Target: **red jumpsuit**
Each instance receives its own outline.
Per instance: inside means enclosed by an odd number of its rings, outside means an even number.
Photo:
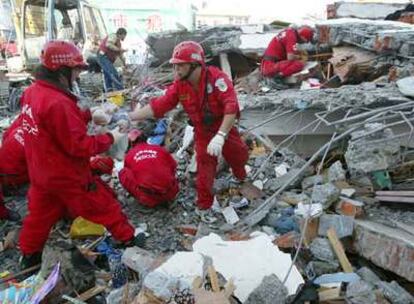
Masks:
[[[224,115],[229,114],[235,114],[240,115],[237,97],[231,81],[226,74],[217,68],[213,67],[207,67],[202,73],[198,91],[197,93],[188,81],[184,81],[176,80],[168,89],[165,95],[152,100],[150,104],[156,118],[160,118],[167,112],[175,107],[180,103],[189,116],[193,124],[195,133],[195,143],[197,167],[197,177],[196,184],[198,195],[197,204],[200,209],[207,209],[211,207],[213,202],[214,196],[212,191],[217,165],[217,157],[212,156],[207,153],[207,147],[211,139],[215,136],[221,125]],[[240,180],[244,180],[246,177],[245,165],[248,159],[248,147],[241,139],[237,130],[234,126],[229,133],[222,150],[224,158],[231,168],[234,175]],[[205,112],[206,105],[214,116],[214,120],[212,124],[208,126],[203,122],[203,116]],[[204,97],[206,91],[207,93],[207,106]],[[207,75],[207,88],[206,85],[206,73]]]
[[[179,190],[178,181],[176,177],[176,170],[177,164],[169,152],[160,146],[143,143],[138,144],[127,153],[124,164],[124,168],[120,171],[119,176],[120,181],[123,186],[129,193],[135,197],[140,204],[152,208],[162,203],[174,200]]]
[[[23,131],[16,122],[3,134],[2,144],[0,148],[0,219],[7,218],[8,212],[3,203],[2,187],[6,186],[9,187],[19,186],[28,182],[28,175],[24,147]]]
[[[264,54],[261,64],[261,72],[264,77],[273,77],[280,74],[284,77],[287,77],[302,70],[304,65],[301,61],[297,60],[287,60],[287,54],[294,54],[296,50],[296,45],[298,42],[298,35],[295,29],[287,28],[279,33],[277,36],[272,39],[267,48]]]
[[[41,251],[47,239],[52,226],[67,213],[81,217],[105,226],[118,241],[127,241],[133,238],[134,229],[129,223],[114,195],[98,177],[93,177],[90,168],[90,157],[108,150],[113,142],[113,137],[109,134],[105,134],[94,136],[87,135],[87,126],[84,116],[76,104],[76,97],[52,84],[45,81],[38,80],[24,91],[22,98],[22,127],[24,131],[25,151],[31,185],[28,194],[29,214],[24,220],[20,236],[20,248],[24,255],[32,254]]]

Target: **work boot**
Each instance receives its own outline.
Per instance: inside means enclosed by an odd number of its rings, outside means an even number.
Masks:
[[[110,245],[116,249],[124,249],[130,247],[135,247],[133,246],[141,247],[141,248],[145,246],[145,242],[146,238],[145,233],[141,232],[140,232],[130,240],[125,242],[119,242],[109,241]]]
[[[21,218],[18,212],[17,212],[13,210],[9,209],[8,211],[8,215],[7,220],[14,222],[17,222],[21,220]]]
[[[209,209],[202,209],[196,208],[195,211],[195,213],[199,216],[201,221],[208,224],[211,224],[217,221],[217,219],[214,214],[211,208]]]
[[[21,270],[24,270],[34,266],[40,264],[42,260],[42,253],[40,252],[36,253],[35,253],[28,255],[22,255],[19,262]]]

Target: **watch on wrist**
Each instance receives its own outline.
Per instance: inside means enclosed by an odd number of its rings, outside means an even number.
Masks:
[[[227,138],[227,134],[221,131],[217,131],[219,132],[217,134],[225,138],[226,139]]]

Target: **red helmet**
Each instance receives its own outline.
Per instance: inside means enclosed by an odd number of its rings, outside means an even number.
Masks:
[[[66,67],[73,68],[77,67],[80,68],[86,68],[87,66],[84,60],[80,50],[72,43],[60,40],[53,40],[46,43],[41,53],[41,64],[50,70],[55,71],[62,67]]]
[[[313,29],[311,27],[307,26],[301,26],[303,27],[299,28],[298,33],[301,38],[307,42],[308,42],[312,41],[314,33]]]
[[[172,57],[169,62],[173,64],[186,63],[198,63],[204,66],[205,58],[204,51],[202,47],[199,43],[192,41],[183,41],[174,48]]]

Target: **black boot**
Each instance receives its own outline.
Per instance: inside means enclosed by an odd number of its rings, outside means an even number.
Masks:
[[[23,255],[19,261],[21,270],[24,270],[28,268],[32,267],[41,263],[42,259],[42,254],[43,253],[39,252],[37,253],[36,253],[28,255]]]
[[[141,247],[141,248],[145,246],[145,233],[141,232],[130,240],[122,243],[117,243],[117,244],[112,247],[114,247],[118,249],[122,249],[130,247],[135,247],[133,246]]]

